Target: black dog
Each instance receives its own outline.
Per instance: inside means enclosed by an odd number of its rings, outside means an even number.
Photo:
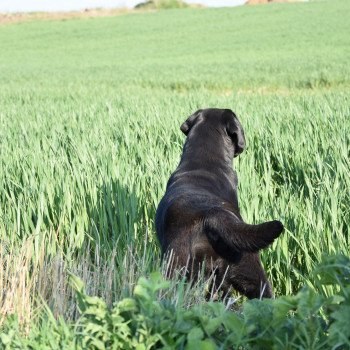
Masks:
[[[205,274],[208,278],[214,272],[216,288],[220,285],[226,296],[232,287],[249,298],[273,297],[273,293],[262,266],[258,252],[272,243],[283,232],[283,224],[278,221],[272,221],[257,225],[251,225],[244,223],[239,211],[237,193],[237,176],[232,167],[232,159],[244,151],[245,141],[243,129],[235,114],[230,109],[203,109],[194,113],[181,125],[181,130],[187,137],[179,166],[169,179],[166,192],[158,207],[156,217],[156,227],[163,254],[171,253],[176,261],[171,270],[184,268],[192,279],[199,274],[200,267],[204,262]]]

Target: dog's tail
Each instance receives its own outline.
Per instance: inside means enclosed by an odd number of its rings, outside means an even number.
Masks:
[[[247,224],[239,220],[234,214],[227,210],[220,208],[216,209],[211,209],[204,218],[204,231],[208,238],[214,249],[217,248],[220,250],[230,250],[238,252],[246,251],[247,252],[256,252],[269,246],[282,232],[284,228],[282,223],[279,220],[271,221],[256,225]]]

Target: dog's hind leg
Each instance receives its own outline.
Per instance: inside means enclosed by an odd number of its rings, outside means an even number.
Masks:
[[[223,299],[225,299],[231,295],[232,289],[236,290],[250,299],[257,298],[273,298],[274,296],[272,289],[260,260],[259,253],[243,253],[239,262],[232,264],[228,264],[219,269],[216,281],[216,287]]]
[[[238,264],[230,266],[227,276],[225,280],[226,284],[229,284],[235,289],[246,296],[250,299],[255,298],[274,298],[274,296],[271,285],[267,278],[258,253],[244,253],[241,259]]]
[[[279,221],[271,221],[256,225],[247,224],[241,221],[230,211],[220,208],[215,208],[208,211],[204,220],[204,231],[215,251],[226,257],[232,255],[230,254],[245,252],[256,252],[270,245],[283,231],[283,224]]]

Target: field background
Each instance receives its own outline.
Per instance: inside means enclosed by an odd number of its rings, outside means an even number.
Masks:
[[[75,319],[77,311],[67,277],[72,272],[82,278],[89,294],[102,296],[108,304],[130,294],[138,278],[160,268],[160,257],[154,229],[155,210],[164,191],[167,179],[178,164],[184,139],[178,127],[196,109],[208,107],[232,108],[246,129],[247,149],[234,163],[239,179],[239,199],[243,217],[251,224],[279,218],[286,228],[282,237],[261,255],[277,295],[294,294],[304,285],[313,286],[312,271],[324,254],[349,253],[350,190],[350,41],[349,0],[334,0],[302,3],[215,9],[183,9],[121,15],[107,18],[36,21],[0,26],[0,264],[4,267],[0,277],[1,301],[1,322],[14,312],[27,324],[39,319],[45,302],[55,317],[62,316],[67,320]],[[204,298],[199,293],[187,301],[188,305]],[[333,286],[324,292],[333,294]]]

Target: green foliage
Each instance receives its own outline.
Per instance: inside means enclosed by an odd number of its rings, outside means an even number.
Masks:
[[[331,264],[328,258],[318,269],[323,271],[331,278],[327,281],[320,280],[320,286],[331,283],[339,287],[339,292],[329,298],[320,291],[306,287],[294,296],[284,296],[274,300],[253,300],[246,302],[240,312],[228,311],[223,303],[213,302],[197,305],[190,309],[175,306],[171,300],[159,297],[170,287],[170,281],[164,281],[160,273],[152,273],[149,279],[141,277],[135,288],[132,297],[123,299],[117,302],[109,309],[101,298],[87,296],[80,280],[73,276],[71,281],[75,289],[81,315],[75,324],[67,325],[51,320],[53,327],[45,337],[40,330],[34,339],[27,339],[15,331],[19,324],[13,319],[9,319],[6,330],[0,337],[1,345],[12,349],[29,346],[37,341],[41,347],[45,343],[52,348],[72,345],[73,333],[75,338],[74,348],[100,350],[109,349],[138,350],[155,349],[200,349],[205,350],[235,348],[243,347],[253,349],[323,349],[327,348],[338,349],[348,349],[350,345],[349,319],[350,299],[350,279],[343,276],[344,271],[349,277],[350,269],[350,259],[344,256],[333,256]]]
[[[288,295],[311,283],[309,277],[323,253],[349,252],[349,140],[350,129],[348,51],[349,43],[347,11],[350,2],[337,0],[302,4],[275,4],[270,6],[176,11],[140,14],[101,19],[23,23],[1,27],[0,86],[0,168],[0,239],[13,250],[26,238],[34,234],[34,255],[43,244],[48,261],[62,251],[68,266],[82,264],[90,250],[93,261],[98,251],[99,261],[108,262],[113,254],[116,265],[112,299],[119,298],[142,273],[154,270],[159,261],[153,223],[155,212],[169,176],[178,163],[184,138],[178,128],[185,118],[196,109],[208,106],[230,107],[237,113],[246,131],[247,149],[235,162],[239,180],[239,196],[242,215],[248,223],[280,218],[286,226],[285,233],[272,248],[263,253],[263,260],[277,292]],[[313,79],[326,70],[329,83],[327,89],[301,87],[299,82]],[[126,272],[124,259],[132,246],[136,268]],[[129,281],[122,281],[120,276],[130,276]]]
[[[294,347],[318,348],[314,343],[347,348],[349,315],[347,258],[332,258],[315,270],[323,255],[349,254],[350,190],[350,128],[349,1],[333,0],[291,4],[232,8],[175,10],[128,14],[109,18],[27,22],[0,26],[0,263],[6,270],[0,281],[3,290],[11,290],[0,295],[1,316],[7,317],[1,339],[4,348],[55,348],[94,347],[143,342],[153,346],[175,346],[172,339],[183,347],[227,347],[231,344],[283,348]],[[233,108],[246,131],[247,150],[233,162],[239,178],[239,199],[242,216],[249,224],[279,218],[286,227],[284,234],[269,249],[262,252],[262,259],[277,295],[286,295],[274,301],[245,303],[242,313],[225,312],[222,304],[203,304],[202,285],[189,290],[183,283],[171,285],[166,298],[158,298],[157,282],[142,280],[134,287],[140,277],[159,269],[160,261],[154,226],[155,211],[170,175],[178,163],[184,138],[178,127],[194,110],[206,107]],[[71,283],[78,292],[75,300],[66,279],[73,273],[84,281],[85,288],[71,276]],[[78,304],[83,316],[76,321]],[[19,300],[27,309],[18,310]],[[26,311],[31,325],[23,315]]]
[[[184,8],[190,6],[184,2],[180,0],[149,0],[151,1],[142,2],[136,5],[135,8],[150,9],[165,9],[180,8]]]

